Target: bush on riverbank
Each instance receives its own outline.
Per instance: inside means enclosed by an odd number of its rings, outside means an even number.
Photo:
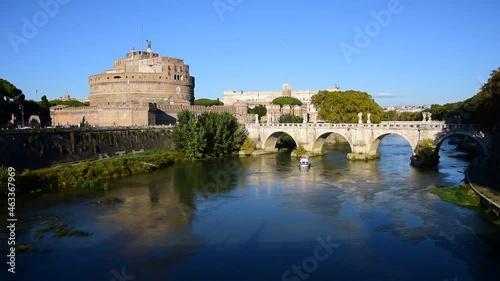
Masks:
[[[55,191],[59,189],[80,188],[94,188],[104,180],[117,178],[130,175],[149,172],[175,163],[184,162],[185,160],[181,153],[170,150],[152,150],[135,154],[124,155],[93,161],[88,161],[72,165],[67,164],[53,167],[35,170],[26,170],[16,176],[16,192],[19,194],[25,194],[36,191],[46,192],[47,191]],[[0,167],[0,182],[2,185],[2,194],[7,195],[7,186],[6,167]]]
[[[236,118],[228,112],[205,112],[197,116],[188,110],[178,113],[178,121],[172,132],[172,136],[178,151],[182,152],[185,157],[193,161],[198,159],[214,157],[220,157],[234,153],[239,151],[248,136],[244,126],[239,124]]]
[[[469,185],[465,184],[459,186],[447,188],[437,188],[431,191],[431,193],[438,195],[442,200],[448,202],[453,203],[460,206],[474,208],[480,208],[480,198]]]

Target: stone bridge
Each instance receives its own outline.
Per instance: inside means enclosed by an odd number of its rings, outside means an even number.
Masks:
[[[432,121],[408,122],[402,121],[400,122],[364,123],[360,124],[352,123],[278,123],[245,124],[250,138],[254,140],[258,148],[268,151],[276,151],[275,147],[278,139],[281,135],[285,133],[291,136],[294,140],[297,146],[301,145],[309,152],[314,153],[321,153],[322,147],[325,140],[330,134],[335,133],[345,138],[350,145],[351,151],[347,158],[353,158],[368,159],[377,157],[377,150],[381,140],[386,136],[392,134],[398,135],[406,139],[414,151],[422,140],[427,139],[433,139],[438,149],[446,138],[457,135],[463,135],[471,137],[477,141],[481,148],[482,156],[486,157],[488,153],[490,141],[488,136],[479,131],[477,125],[453,124],[448,124],[438,121]]]

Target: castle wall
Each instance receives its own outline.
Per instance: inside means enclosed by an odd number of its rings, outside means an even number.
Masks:
[[[154,125],[155,121],[154,114],[150,112],[148,107],[131,108],[121,107],[123,108],[115,107],[109,108],[99,108],[98,113],[98,126],[141,126]]]
[[[99,119],[97,109],[96,107],[88,106],[82,107],[69,107],[55,110],[51,110],[52,125],[55,126],[59,125],[63,126],[68,125],[79,125],[82,121],[84,116],[86,121],[90,125],[99,125]]]

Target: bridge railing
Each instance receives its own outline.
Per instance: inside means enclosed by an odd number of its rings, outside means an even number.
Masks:
[[[259,127],[280,127],[303,128],[392,128],[390,129],[399,128],[411,128],[434,129],[451,129],[455,130],[459,129],[468,130],[478,130],[478,125],[474,124],[447,124],[443,122],[438,121],[428,122],[407,122],[404,121],[400,122],[387,122],[367,124],[365,123],[361,124],[357,123],[264,123],[254,124],[256,123],[246,124],[246,128]]]

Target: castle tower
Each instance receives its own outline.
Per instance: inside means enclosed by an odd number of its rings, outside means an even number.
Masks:
[[[285,83],[284,85],[283,83],[282,92],[282,96],[286,96],[290,97],[291,95],[291,87],[290,85]]]
[[[133,50],[124,56],[126,57],[115,60],[112,69],[102,71],[100,74],[92,75],[88,79],[90,91],[90,106],[118,106],[116,107],[143,105],[145,106],[151,103],[162,104],[180,103],[191,104],[194,102],[194,98],[195,78],[189,74],[189,66],[181,59],[169,57],[161,56],[157,53],[151,52],[151,41],[148,40],[148,52]]]

